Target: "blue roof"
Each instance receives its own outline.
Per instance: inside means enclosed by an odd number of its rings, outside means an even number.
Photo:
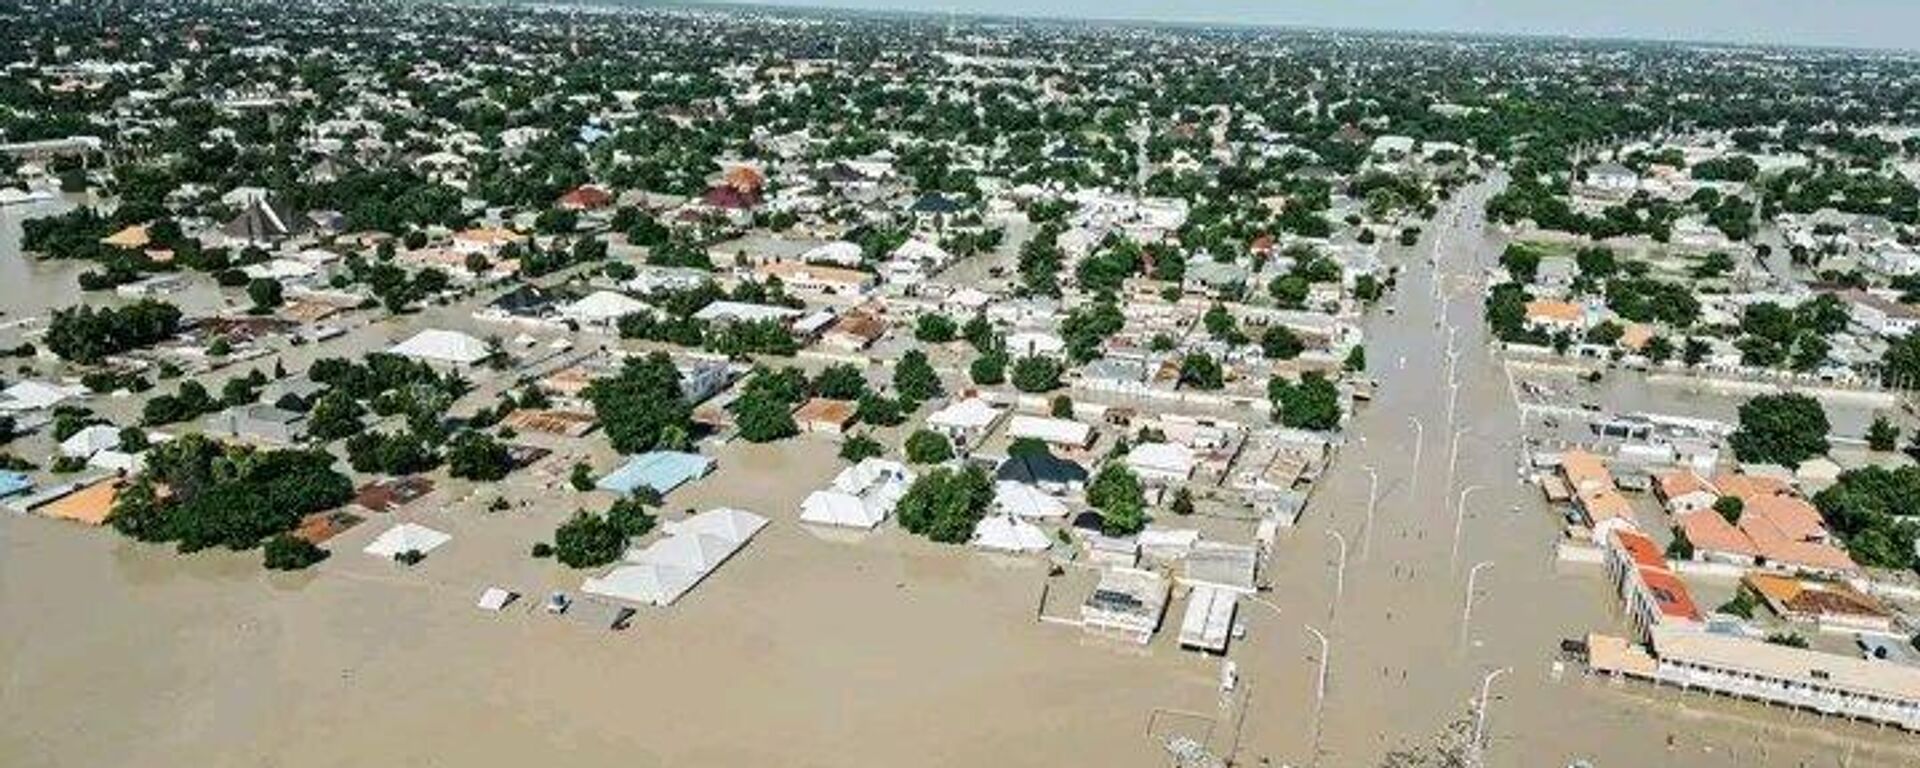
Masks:
[[[664,495],[680,485],[704,475],[713,465],[712,459],[698,454],[667,451],[655,451],[631,457],[627,463],[598,481],[597,488],[629,496],[642,487],[650,488],[659,494]]]
[[[6,497],[32,490],[33,484],[28,476],[22,473],[3,470],[0,474],[0,497]]]

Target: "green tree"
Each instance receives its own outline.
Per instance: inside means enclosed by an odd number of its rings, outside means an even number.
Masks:
[[[918,464],[932,464],[944,462],[953,458],[953,447],[947,437],[937,432],[925,429],[921,429],[911,433],[905,443],[905,450],[909,461]]]
[[[569,483],[576,491],[585,492],[593,490],[596,486],[596,481],[593,475],[590,465],[583,461],[577,461],[572,466],[569,477]]]
[[[982,467],[970,464],[962,469],[937,468],[917,479],[898,502],[896,514],[902,526],[910,532],[940,543],[965,543],[993,500],[993,483]]]
[[[458,434],[448,444],[445,458],[451,477],[481,481],[496,481],[505,477],[511,469],[511,458],[507,448],[485,433],[475,430],[467,430]]]
[[[1271,325],[1263,333],[1261,339],[1262,352],[1267,359],[1288,360],[1296,358],[1305,350],[1305,343],[1288,327],[1281,325]]]
[[[894,388],[902,399],[918,404],[944,395],[943,386],[923,351],[916,349],[905,352],[895,369],[893,380]]]
[[[1741,462],[1771,463],[1794,467],[1809,458],[1825,454],[1829,447],[1827,436],[1830,431],[1829,421],[1818,401],[1803,394],[1757,395],[1739,408],[1739,429],[1730,437],[1730,445]]]
[[[1199,352],[1186,354],[1182,359],[1179,371],[1179,382],[1181,386],[1201,390],[1220,390],[1224,385],[1224,374],[1221,366],[1212,356]]]
[[[924,343],[936,344],[954,341],[958,334],[958,329],[954,321],[944,315],[934,314],[922,314],[916,322],[915,338]]]
[[[843,363],[829,366],[821,371],[812,382],[811,389],[816,396],[841,400],[857,400],[868,391],[868,385],[864,374],[855,366]]]
[[[1338,426],[1341,415],[1338,389],[1333,383],[1317,373],[1310,372],[1303,375],[1298,385],[1276,375],[1269,380],[1268,397],[1277,421],[1286,427],[1316,430],[1331,430]]]
[[[601,566],[614,562],[624,553],[627,537],[604,517],[578,510],[573,516],[556,528],[554,539],[554,554],[559,561],[572,568],[588,568]]]
[[[325,560],[330,553],[305,539],[288,534],[280,534],[268,540],[263,550],[265,567],[271,570],[291,571],[304,569]]]
[[[1020,358],[1013,363],[1012,383],[1019,391],[1027,393],[1042,393],[1049,392],[1060,387],[1062,370],[1060,364],[1052,358],[1037,355]]]
[[[798,434],[798,428],[792,416],[792,408],[788,403],[766,392],[756,392],[749,390],[731,405],[740,437],[751,442],[764,443],[782,439]]]
[[[1343,363],[1343,369],[1350,372],[1364,372],[1367,367],[1367,359],[1364,346],[1355,344],[1348,353]]]
[[[842,443],[839,453],[840,458],[852,462],[858,462],[868,458],[876,458],[884,454],[884,446],[867,434],[859,434],[850,437]]]
[[[255,314],[265,314],[284,304],[283,287],[278,281],[264,278],[256,278],[248,284],[247,293],[253,305],[251,311]]]
[[[1730,524],[1737,524],[1744,510],[1744,502],[1738,497],[1729,495],[1720,497],[1713,502],[1713,510],[1724,518]]]
[[[1005,382],[1008,360],[1004,353],[995,351],[982,354],[973,360],[969,368],[969,376],[976,385],[985,386],[996,386]]]
[[[616,376],[596,381],[584,391],[614,448],[623,453],[640,453],[657,447],[669,429],[677,429],[686,434],[692,431],[692,409],[683,396],[679,371],[665,353],[656,352],[646,357],[629,359]]]
[[[1882,452],[1892,451],[1897,446],[1901,430],[1882,414],[1877,413],[1867,432],[1867,441],[1871,450]]]
[[[329,442],[359,433],[364,427],[361,417],[365,409],[345,391],[333,388],[316,401],[308,416],[308,436],[321,442]]]
[[[1109,461],[1096,475],[1087,488],[1086,496],[1089,504],[1101,511],[1103,532],[1113,536],[1126,536],[1138,533],[1146,524],[1144,491],[1138,478],[1123,463]]]

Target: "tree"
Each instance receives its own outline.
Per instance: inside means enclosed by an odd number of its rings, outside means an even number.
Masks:
[[[859,422],[876,426],[897,426],[905,421],[904,405],[897,399],[885,397],[871,392],[860,397],[856,408],[855,417]]]
[[[255,314],[267,314],[284,303],[283,286],[279,281],[265,278],[257,278],[248,283],[247,293],[253,305],[251,311]]]
[[[1741,498],[1729,495],[1717,498],[1712,506],[1714,511],[1719,514],[1730,524],[1738,524],[1744,509],[1744,503]]]
[[[983,468],[971,464],[961,469],[937,468],[916,480],[901,498],[896,508],[896,514],[902,526],[910,532],[924,536],[935,542],[955,544],[966,542],[993,499],[993,483]]]
[[[1808,458],[1825,454],[1829,447],[1827,439],[1830,429],[1829,421],[1818,401],[1801,393],[1755,396],[1739,408],[1739,429],[1730,437],[1730,445],[1741,462],[1771,463],[1795,467]]]
[[[982,354],[970,363],[969,374],[971,379],[977,386],[996,386],[1005,382],[1008,360],[1004,353],[995,351]]]
[[[1183,516],[1192,515],[1195,511],[1195,505],[1191,491],[1183,485],[1177,492],[1170,506],[1174,514]]]
[[[623,538],[630,539],[643,536],[652,531],[657,523],[657,518],[648,511],[649,504],[657,501],[657,497],[648,498],[636,496],[616,500],[605,515],[607,523],[621,534]]]
[[[1114,536],[1133,535],[1143,529],[1146,523],[1144,491],[1138,478],[1122,462],[1109,461],[1096,475],[1086,490],[1088,503],[1101,511],[1103,533]]]
[[[583,461],[578,461],[572,466],[569,477],[569,483],[576,491],[585,492],[592,490],[597,486],[590,465]]]
[[[1199,352],[1186,354],[1182,359],[1179,371],[1179,382],[1181,386],[1201,390],[1220,390],[1224,385],[1224,374],[1221,366],[1212,356]]]
[[[500,444],[487,434],[476,430],[466,430],[455,436],[447,446],[446,457],[449,473],[452,477],[481,481],[496,481],[505,477],[511,469],[511,457],[506,447]]]
[[[664,435],[677,428],[682,435],[692,433],[692,409],[683,395],[679,371],[665,353],[657,352],[642,358],[630,358],[615,377],[597,380],[586,389],[585,396],[593,405],[599,419],[615,450],[624,453],[641,453],[659,446]]]
[[[1365,372],[1367,365],[1367,360],[1364,346],[1356,345],[1350,349],[1343,363],[1343,370],[1350,372]]]
[[[1901,430],[1882,414],[1877,413],[1867,432],[1867,441],[1871,451],[1886,452],[1894,450],[1898,443]]]
[[[909,461],[918,464],[932,464],[944,462],[953,458],[953,447],[947,437],[937,432],[925,429],[920,429],[911,434],[905,442],[905,450]]]
[[[364,427],[361,417],[365,409],[345,391],[332,388],[315,403],[308,416],[308,436],[321,442],[329,442],[359,433]]]
[[[937,344],[951,342],[958,336],[958,329],[954,321],[944,315],[934,314],[923,314],[917,320],[915,330],[915,338],[924,343]]]
[[[1296,358],[1305,350],[1305,343],[1288,327],[1281,325],[1271,325],[1261,335],[1261,350],[1267,359],[1288,360]]]
[[[556,528],[554,539],[554,554],[559,561],[572,568],[589,568],[605,565],[618,559],[625,550],[626,537],[604,517],[578,510],[573,516]]]
[[[1042,393],[1049,392],[1060,387],[1062,370],[1060,364],[1052,358],[1035,355],[1020,358],[1013,363],[1012,383],[1019,391],[1027,393]]]
[[[1049,413],[1053,418],[1070,419],[1074,416],[1074,401],[1068,396],[1063,394],[1053,397],[1049,404]]]
[[[916,349],[905,352],[895,369],[893,380],[894,388],[902,399],[918,404],[941,396],[945,392],[942,384],[923,351]]]
[[[1910,333],[1889,344],[1881,359],[1882,381],[1886,385],[1902,389],[1912,389],[1920,386],[1920,333]]]
[[[868,385],[864,374],[855,366],[843,363],[829,366],[821,371],[812,382],[811,389],[814,395],[825,398],[841,400],[856,400],[868,392]]]
[[[1341,415],[1338,389],[1332,382],[1315,372],[1303,374],[1298,385],[1278,376],[1269,379],[1268,396],[1276,420],[1286,427],[1316,430],[1331,430],[1338,426]]]
[[[756,443],[768,443],[798,434],[798,428],[792,416],[792,409],[789,403],[768,392],[755,391],[750,388],[729,406],[733,411],[739,434],[743,439]]]
[[[301,570],[325,560],[330,553],[305,539],[288,534],[280,534],[268,540],[264,548],[264,564],[267,569],[287,571]]]
[[[1689,561],[1694,557],[1695,549],[1686,534],[1683,528],[1675,527],[1673,531],[1673,538],[1665,550],[1666,557],[1672,560],[1681,561]]]
[[[884,446],[867,434],[859,434],[850,437],[842,443],[839,453],[840,458],[852,462],[858,462],[868,458],[876,458],[884,454]]]

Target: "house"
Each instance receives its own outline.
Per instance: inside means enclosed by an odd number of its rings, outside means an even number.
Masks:
[[[1256,570],[1259,557],[1258,552],[1253,546],[1207,541],[1197,541],[1182,559],[1182,573],[1177,580],[1181,584],[1197,588],[1207,587],[1221,589],[1241,594],[1253,594],[1256,590]]]
[[[1014,514],[992,514],[982,518],[976,525],[969,541],[973,546],[992,551],[1008,553],[1041,552],[1051,548],[1053,540],[1039,527]]]
[[[1125,457],[1126,464],[1143,482],[1151,484],[1176,484],[1186,482],[1192,475],[1196,462],[1193,450],[1185,445],[1174,443],[1144,443],[1134,447]]]
[[[1145,646],[1160,626],[1170,594],[1170,586],[1166,579],[1151,571],[1125,567],[1105,569],[1094,591],[1080,608],[1082,628],[1092,634],[1117,638]]]
[[[1756,572],[1745,574],[1741,583],[1760,598],[1773,613],[1788,621],[1813,624],[1823,631],[1889,633],[1897,631],[1893,614],[1877,600],[1863,593],[1844,581],[1806,579],[1795,576]]]
[[[629,497],[645,488],[662,497],[683,484],[705,476],[715,466],[712,459],[698,454],[670,451],[655,451],[631,457],[627,463],[596,482],[596,488]]]
[[[1655,479],[1655,494],[1669,513],[1678,516],[1711,508],[1719,496],[1710,484],[1690,469],[1682,469],[1658,475]]]
[[[1590,189],[1612,195],[1629,195],[1639,187],[1639,175],[1629,168],[1617,162],[1605,162],[1586,169],[1585,185]]]
[[[1184,648],[1217,654],[1224,654],[1228,645],[1240,595],[1235,591],[1209,586],[1200,586],[1190,591],[1186,611],[1182,619],[1179,639],[1180,645]]]
[[[693,315],[693,319],[721,324],[770,321],[784,323],[802,315],[801,311],[787,307],[729,301],[715,301],[705,306]]]
[[[1095,433],[1092,427],[1083,423],[1066,419],[1047,418],[1015,414],[1010,421],[1007,435],[1013,439],[1036,439],[1053,446],[1074,450],[1085,450],[1092,445]]]
[[[221,412],[216,418],[216,428],[220,433],[229,437],[251,441],[284,445],[296,443],[305,438],[308,415],[302,412],[284,409],[270,404],[256,403],[233,407]]]
[[[582,185],[566,192],[556,202],[556,206],[564,210],[579,212],[605,208],[613,204],[615,197],[605,188],[595,185]]]
[[[856,402],[815,397],[811,399],[794,412],[793,417],[801,432],[842,436],[852,424],[856,410]]]
[[[1002,409],[980,398],[972,397],[954,402],[928,416],[927,421],[928,428],[945,436],[957,446],[968,446],[985,437],[1006,413]]]
[[[997,481],[1019,483],[1036,487],[1049,493],[1060,495],[1082,491],[1089,478],[1089,472],[1078,463],[1046,453],[1027,453],[1008,457],[996,470],[995,477]]]
[[[820,342],[822,346],[845,352],[858,352],[866,349],[883,337],[887,329],[887,324],[877,316],[864,311],[854,310],[842,314],[822,334]]]
[[[1907,336],[1920,326],[1920,311],[1913,306],[1860,290],[1848,290],[1838,295],[1846,303],[1852,322],[1870,333],[1886,339],[1897,339]]]
[[[621,318],[652,311],[647,304],[620,293],[602,290],[593,293],[559,309],[559,316],[582,326],[606,329],[615,328]]]
[[[1066,342],[1055,334],[1033,331],[1020,331],[1008,335],[1005,340],[1005,348],[1009,354],[1015,357],[1027,357],[1036,356],[1061,357],[1066,352]]]
[[[1615,529],[1606,537],[1603,555],[1609,576],[1625,603],[1630,621],[1637,633],[1644,635],[1657,626],[1702,626],[1703,617],[1686,586],[1673,574],[1660,550],[1651,539],[1634,530]]]
[[[245,208],[222,228],[222,232],[230,242],[241,245],[270,246],[279,242],[306,234],[312,230],[312,223],[307,217],[298,215],[278,202],[265,197],[256,197]]]
[[[18,381],[0,392],[0,413],[19,413],[50,409],[70,399],[83,397],[89,392],[85,387],[56,385],[32,380]]]
[[[59,450],[62,457],[78,459],[89,459],[99,452],[117,449],[120,445],[120,431],[111,425],[95,424],[84,427],[60,443]]]
[[[1578,333],[1586,329],[1586,314],[1584,308],[1575,303],[1548,299],[1536,299],[1526,303],[1525,319],[1528,326],[1550,333],[1562,332],[1571,333]]]
[[[874,274],[858,270],[819,264],[785,261],[777,261],[760,265],[755,271],[762,280],[779,279],[783,285],[791,289],[825,295],[842,296],[859,296],[873,287],[877,279]]]
[[[427,329],[388,349],[389,353],[435,365],[457,368],[468,368],[480,364],[496,354],[485,342],[466,334],[449,330]]]

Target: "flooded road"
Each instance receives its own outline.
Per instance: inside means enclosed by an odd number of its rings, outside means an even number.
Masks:
[[[1250,618],[1262,639],[1240,655],[1256,693],[1246,739],[1253,753],[1283,755],[1294,765],[1372,766],[1393,749],[1429,742],[1452,722],[1470,723],[1483,684],[1488,689],[1486,766],[1556,768],[1581,758],[1603,767],[1920,765],[1908,737],[1696,695],[1585,678],[1576,663],[1557,664],[1559,640],[1620,629],[1622,620],[1599,569],[1555,563],[1553,546],[1562,528],[1536,489],[1520,482],[1520,415],[1485,331],[1477,275],[1499,255],[1500,237],[1478,215],[1490,185],[1457,195],[1405,260],[1392,314],[1376,308],[1369,320],[1368,358],[1381,390],[1349,425],[1347,445],[1296,529],[1276,547],[1270,607],[1252,606]],[[1327,637],[1325,696],[1316,730],[1314,700],[1321,653],[1315,630]],[[1370,467],[1378,476],[1378,504],[1369,516]],[[1347,548],[1344,578],[1338,573],[1343,539]],[[1439,277],[1425,260],[1437,253]]]

